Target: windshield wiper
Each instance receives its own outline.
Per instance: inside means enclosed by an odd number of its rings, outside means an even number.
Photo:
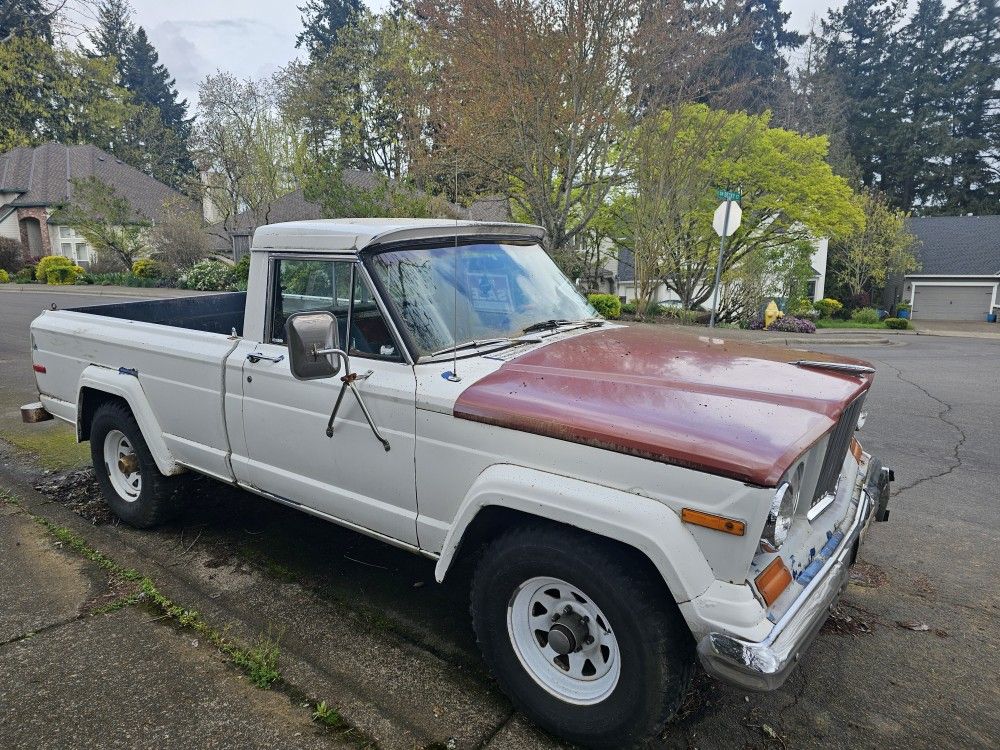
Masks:
[[[434,357],[442,354],[451,353],[462,350],[498,344],[519,342],[521,340],[511,337],[500,337],[481,340],[473,340],[445,348],[431,353],[430,356]]]
[[[537,331],[557,329],[561,327],[574,325],[589,326],[598,326],[602,325],[606,322],[599,318],[591,318],[578,320],[552,319],[532,324],[523,329],[522,333],[526,334]]]

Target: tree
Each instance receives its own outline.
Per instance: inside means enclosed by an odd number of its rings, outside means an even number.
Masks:
[[[321,204],[323,215],[327,217],[397,217],[420,218],[460,218],[461,208],[442,197],[424,192],[410,182],[392,180],[383,175],[377,176],[373,185],[367,188],[351,185],[344,180],[343,172],[333,165],[312,163],[304,176],[304,192],[306,199]]]
[[[1000,2],[996,0],[973,0],[955,5],[948,19],[953,28],[955,65],[948,106],[952,116],[951,147],[948,152],[948,184],[944,207],[947,213],[996,213],[1000,193],[1000,69]]]
[[[860,198],[865,217],[864,225],[837,241],[832,242],[829,262],[834,279],[854,298],[866,292],[872,295],[885,284],[888,277],[893,274],[904,274],[915,270],[920,267],[911,249],[916,239],[905,228],[905,213],[892,208],[885,196],[870,190]]]
[[[110,256],[118,260],[126,271],[130,271],[134,262],[146,247],[144,235],[149,223],[134,210],[126,198],[117,194],[113,187],[95,177],[72,180],[72,197],[69,204],[58,209],[54,215],[56,222],[74,227],[100,256]]]
[[[52,20],[58,8],[52,8],[43,0],[4,0],[0,5],[0,43],[6,42],[15,35],[30,36],[36,36],[51,44],[53,39],[52,30]]]
[[[158,260],[168,269],[174,273],[179,274],[210,255],[208,236],[204,230],[203,223],[198,213],[192,210],[190,205],[180,202],[165,205],[160,219],[151,230],[149,240]]]
[[[239,214],[248,212],[254,225],[266,224],[273,202],[296,187],[295,161],[296,134],[281,117],[276,104],[273,81],[240,80],[231,74],[221,72],[207,78],[200,84],[197,124],[193,138],[198,166],[209,174],[204,187],[206,195],[223,217],[223,232],[227,239]]]
[[[423,113],[432,86],[434,65],[422,40],[421,30],[411,19],[391,14],[376,15],[360,10],[354,23],[342,29],[328,52],[306,63],[293,63],[282,74],[281,105],[283,114],[301,130],[307,158],[330,164],[336,169],[358,169],[377,172],[395,180],[400,180],[425,148],[426,118]]]
[[[622,200],[625,232],[621,240],[630,245],[636,258],[635,270],[640,309],[649,302],[654,289],[661,282],[678,295],[685,307],[696,309],[710,298],[718,256],[718,238],[710,224],[717,204],[714,187],[735,187],[742,193],[743,222],[728,242],[723,268],[727,274],[752,255],[766,254],[775,262],[794,259],[813,238],[844,236],[863,224],[863,217],[846,182],[834,174],[826,160],[827,142],[824,137],[808,137],[769,125],[770,116],[720,112],[701,105],[690,105],[676,114],[664,113],[658,122],[643,126],[655,128],[656,136],[640,140],[648,150],[634,154],[635,175]]]
[[[634,123],[647,111],[656,111],[664,101],[689,100],[713,84],[701,75],[723,45],[711,21],[721,14],[717,3],[692,4],[678,0],[637,3],[632,0],[608,0],[604,2],[520,0],[427,0],[418,7],[427,24],[429,42],[441,61],[440,82],[431,105],[439,173],[451,175],[455,169],[474,169],[484,189],[510,197],[515,210],[546,229],[546,247],[567,270],[575,262],[574,245],[604,203],[609,192],[621,179]]]
[[[150,42],[144,29],[133,24],[131,7],[128,0],[102,0],[97,10],[97,27],[90,32],[89,39],[97,56],[112,61],[117,72],[117,83],[129,91],[138,111],[126,121],[122,136],[111,150],[119,157],[148,174],[174,187],[182,187],[195,171],[188,149],[192,124],[187,115],[187,102],[179,99],[175,83]]]
[[[34,145],[50,140],[68,144],[88,143],[112,151],[127,120],[135,114],[135,108],[127,91],[116,84],[113,66],[107,60],[93,58],[64,48],[54,48],[38,37],[15,37],[0,45],[0,101],[10,104],[0,108],[0,152],[21,145]]]
[[[364,7],[361,0],[307,0],[305,5],[298,8],[301,13],[304,30],[296,36],[296,48],[305,47],[312,59],[322,58],[333,47],[342,28],[352,23]]]

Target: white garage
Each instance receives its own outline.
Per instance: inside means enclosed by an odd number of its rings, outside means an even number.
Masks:
[[[996,303],[996,283],[976,284],[971,282],[941,283],[922,283],[914,281],[912,285],[912,303],[911,316],[914,320],[983,322]]]

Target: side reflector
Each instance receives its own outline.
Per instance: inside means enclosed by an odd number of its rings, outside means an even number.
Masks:
[[[743,536],[745,532],[745,524],[740,521],[687,508],[682,509],[681,518],[685,522],[739,536]]]
[[[768,606],[774,602],[793,580],[791,574],[780,557],[773,560],[756,579],[757,588]]]
[[[862,447],[860,443],[856,438],[852,438],[850,446],[850,450],[856,461],[860,464],[862,459],[863,451]]]
[[[33,364],[33,370],[38,373],[42,373],[43,374],[47,372],[46,367],[40,364]]]

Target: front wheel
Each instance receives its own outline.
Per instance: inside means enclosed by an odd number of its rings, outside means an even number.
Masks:
[[[532,720],[560,737],[591,747],[625,747],[641,743],[659,733],[682,701],[694,664],[693,640],[664,585],[628,552],[582,532],[558,527],[541,526],[515,529],[496,539],[485,549],[473,581],[471,603],[473,625],[485,658],[508,697]]]
[[[92,461],[103,496],[116,516],[130,525],[140,528],[149,528],[169,520],[179,509],[180,500],[176,495],[176,479],[160,473],[131,411],[124,404],[109,402],[98,407],[91,422],[90,437]]]

